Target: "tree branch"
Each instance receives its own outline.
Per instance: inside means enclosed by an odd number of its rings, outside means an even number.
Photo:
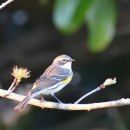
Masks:
[[[66,110],[87,110],[89,111],[95,109],[103,108],[114,107],[121,106],[130,105],[130,99],[126,98],[128,99],[123,99],[122,97],[122,99],[114,101],[104,102],[99,103],[83,104],[66,104],[58,103],[50,102],[44,101],[46,102],[41,103],[41,101],[36,99],[31,99],[28,104],[36,106],[43,108],[59,109]],[[11,94],[6,96],[7,97],[3,97],[8,93],[8,91],[0,89],[0,95],[1,97],[10,99],[18,101],[22,101],[25,96],[22,96],[18,94],[12,93]]]
[[[3,3],[0,5],[0,9],[4,8],[5,6],[14,1],[15,0],[7,0],[7,1]]]

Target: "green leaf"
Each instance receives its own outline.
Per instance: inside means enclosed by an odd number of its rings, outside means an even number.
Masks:
[[[94,52],[100,52],[107,48],[114,36],[115,29],[116,9],[116,4],[114,0],[94,0],[92,5],[87,13],[86,17],[86,21],[88,25],[89,32],[88,45],[89,49]]]
[[[62,32],[67,33],[71,33],[77,30],[82,24],[85,18],[86,12],[90,6],[93,1],[94,0],[56,0],[55,3],[53,14],[53,20],[55,24]]]

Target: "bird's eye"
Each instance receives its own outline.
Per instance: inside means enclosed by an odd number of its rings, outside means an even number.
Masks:
[[[61,60],[65,63],[66,61],[66,59]]]

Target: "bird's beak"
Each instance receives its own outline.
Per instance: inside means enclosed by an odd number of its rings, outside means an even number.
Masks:
[[[75,59],[72,59],[70,60],[71,62],[76,61]]]

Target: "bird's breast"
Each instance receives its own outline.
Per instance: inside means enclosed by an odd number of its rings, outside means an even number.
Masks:
[[[71,81],[72,77],[73,76],[69,76],[64,80],[62,82],[63,84],[67,84]]]

